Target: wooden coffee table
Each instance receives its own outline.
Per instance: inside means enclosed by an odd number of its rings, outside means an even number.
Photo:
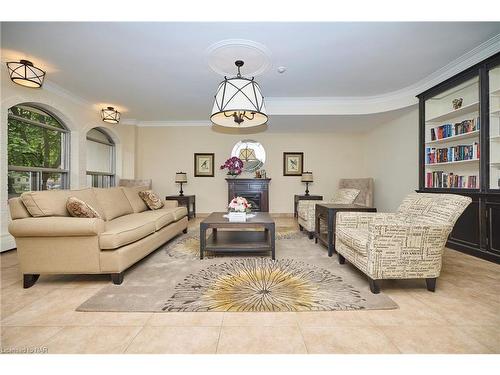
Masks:
[[[249,219],[245,222],[231,222],[226,218],[224,218],[225,212],[213,212],[200,223],[200,259],[203,259],[203,255],[205,250],[216,252],[271,252],[271,256],[274,261],[275,257],[275,225],[274,221],[268,213],[260,212],[255,212],[255,216]],[[207,239],[207,229],[212,229],[212,232]],[[251,230],[260,228],[263,230]]]

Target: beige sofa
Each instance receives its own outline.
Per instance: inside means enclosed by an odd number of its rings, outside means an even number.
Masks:
[[[25,288],[31,287],[37,280],[40,274],[111,274],[112,282],[120,285],[123,280],[123,271],[181,232],[187,233],[187,211],[185,207],[177,207],[177,202],[173,201],[164,202],[164,208],[156,210],[149,210],[137,193],[147,187],[116,187],[107,189],[93,188],[78,190],[58,190],[23,193],[21,197],[9,199],[9,204],[12,221],[9,226],[9,232],[15,237],[20,268],[23,275]],[[75,197],[84,201],[96,209],[103,219],[77,218],[71,217],[66,208],[67,197]]]

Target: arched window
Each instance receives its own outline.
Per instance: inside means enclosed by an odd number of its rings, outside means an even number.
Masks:
[[[111,137],[102,128],[94,128],[88,131],[86,139],[87,155],[87,185],[94,187],[110,187],[115,186],[115,145]]]
[[[26,191],[60,189],[69,188],[69,131],[55,116],[40,108],[30,105],[17,105],[8,109],[8,191],[9,197],[17,196]]]

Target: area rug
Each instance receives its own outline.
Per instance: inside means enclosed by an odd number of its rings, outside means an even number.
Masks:
[[[105,287],[76,309],[80,311],[153,312],[204,312],[215,311],[256,312],[326,311],[341,310],[391,309],[398,308],[396,303],[383,293],[375,295],[370,292],[366,278],[351,265],[338,265],[336,257],[329,258],[325,248],[316,244],[294,228],[278,228],[276,243],[276,261],[271,260],[268,254],[210,254],[203,260],[199,260],[199,237],[196,230],[191,230],[185,235],[178,236],[127,271],[122,286],[110,285]]]

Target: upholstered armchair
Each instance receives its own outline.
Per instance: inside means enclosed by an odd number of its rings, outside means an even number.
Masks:
[[[335,240],[335,247],[339,257],[339,263],[343,264],[347,260],[368,276],[372,293],[380,293],[379,280],[388,279],[404,279],[425,278],[428,291],[435,291],[437,277],[440,275],[443,251],[448,237],[459,217],[470,203],[471,199],[462,195],[446,194],[414,193],[407,196],[399,207],[396,213],[341,212],[337,213]]]
[[[358,178],[356,179],[341,179],[339,182],[339,188],[331,200],[325,200],[321,201],[313,200],[314,201],[303,200],[299,201],[297,209],[298,215],[298,221],[300,229],[308,232],[310,240],[312,239],[315,228],[315,208],[316,204],[358,204],[369,207],[373,205],[373,178]]]

